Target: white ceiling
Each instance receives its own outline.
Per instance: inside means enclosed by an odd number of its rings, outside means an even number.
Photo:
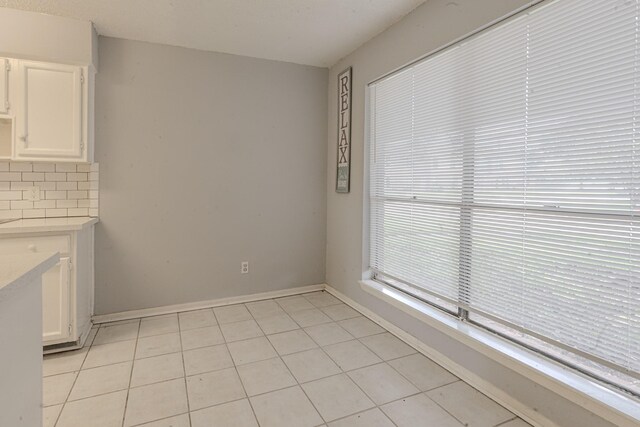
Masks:
[[[366,41],[390,26],[425,0],[0,0],[0,6],[39,12],[92,21],[101,35],[270,59],[319,66],[331,66]]]

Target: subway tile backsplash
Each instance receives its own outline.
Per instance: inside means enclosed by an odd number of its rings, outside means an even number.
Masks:
[[[0,219],[57,217],[88,216],[97,217],[99,204],[99,167],[97,163],[90,164],[60,163],[40,163],[0,161]],[[31,201],[30,196],[34,186],[38,188],[40,200]]]

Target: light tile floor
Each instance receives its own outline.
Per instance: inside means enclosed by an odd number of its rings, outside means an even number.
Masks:
[[[229,426],[295,427],[316,426],[345,427],[349,426],[516,427],[529,426],[508,411],[328,293],[316,292],[291,297],[105,324],[94,327],[84,349],[44,357],[44,426],[49,427],[190,427]]]

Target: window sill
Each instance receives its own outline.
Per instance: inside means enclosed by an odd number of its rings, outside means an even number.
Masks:
[[[632,397],[607,387],[592,379],[558,363],[552,361],[525,348],[482,329],[461,321],[414,298],[409,295],[374,280],[364,280],[359,282],[363,290],[393,305],[397,308],[467,345],[475,350],[580,406],[609,421],[621,426],[634,426],[640,424],[640,403]]]

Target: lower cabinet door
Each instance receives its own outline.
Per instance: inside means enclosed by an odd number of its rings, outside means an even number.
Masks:
[[[70,257],[62,257],[58,264],[42,275],[43,297],[43,344],[46,345],[55,342],[63,341],[70,337],[70,302],[69,298],[70,286]]]

